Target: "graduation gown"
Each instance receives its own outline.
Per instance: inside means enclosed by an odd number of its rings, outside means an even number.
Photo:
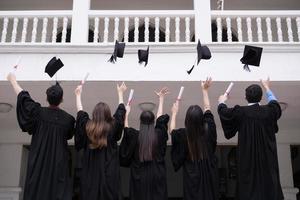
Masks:
[[[215,155],[216,143],[217,145],[216,139],[217,141],[216,127],[212,113],[209,110],[204,113],[204,123],[207,129],[203,138],[204,139],[203,143],[206,148],[207,156],[199,161],[191,161],[189,154],[188,145],[186,129],[184,128],[178,129],[171,132],[172,139],[172,143],[171,158],[175,171],[178,171],[182,166],[183,170],[183,184],[184,200],[218,200],[218,170],[217,159]]]
[[[113,126],[111,130],[107,136],[107,147],[100,149],[91,149],[89,146],[91,143],[87,136],[86,131],[86,125],[89,120],[89,114],[83,111],[78,111],[77,116],[75,138],[75,146],[78,151],[83,149],[83,154],[81,160],[82,167],[80,176],[81,194],[81,200],[115,200],[119,199],[120,193],[120,173],[118,151],[118,147],[117,142],[121,137],[124,126],[124,120],[126,111],[124,104],[120,104],[117,109],[114,115],[114,119]]]
[[[67,141],[73,137],[75,119],[69,114],[58,108],[42,107],[32,99],[27,91],[22,91],[18,94],[17,101],[17,118],[19,125],[23,132],[27,132],[32,136],[28,161],[23,200],[71,200],[72,194],[69,164],[70,158],[68,151],[68,146]]]
[[[129,186],[130,190],[129,194],[130,196],[130,200],[168,200],[167,188],[166,173],[165,158],[164,160],[165,155],[168,137],[168,127],[167,125],[170,117],[166,114],[159,117],[156,121],[155,132],[157,135],[157,144],[154,155],[154,159],[152,161],[142,162],[139,161],[139,145],[138,143],[139,131],[132,128],[124,128],[124,135],[120,147],[120,160],[121,166],[130,167],[130,184]]]
[[[220,104],[218,107],[218,111],[225,136],[228,139],[233,138],[238,131],[238,144],[237,148],[238,158],[238,178],[237,199],[244,200],[266,200],[270,199],[275,200],[279,200],[283,199],[283,195],[280,183],[278,162],[276,140],[275,134],[278,130],[277,121],[281,115],[281,108],[277,101],[272,100],[266,105],[255,104],[250,106],[236,106],[232,108],[227,108],[226,104]]]

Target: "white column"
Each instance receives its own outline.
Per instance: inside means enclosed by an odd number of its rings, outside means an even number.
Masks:
[[[211,13],[210,0],[194,0],[195,21],[195,41],[197,42],[199,38],[201,42],[202,43],[210,43],[212,42],[211,23]]]
[[[298,191],[298,189],[294,187],[293,179],[293,175],[291,159],[290,145],[288,144],[279,144],[277,145],[278,159],[279,165],[280,179],[283,192],[286,200],[297,200],[296,195]]]
[[[73,5],[72,24],[71,43],[76,44],[85,44],[88,42],[89,24],[89,19],[88,12],[90,8],[90,0],[73,0]]]

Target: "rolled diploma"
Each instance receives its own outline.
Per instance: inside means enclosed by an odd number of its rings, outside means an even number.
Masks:
[[[87,73],[84,78],[81,82],[81,86],[82,85],[86,82],[89,75],[89,73]]]
[[[130,105],[133,98],[133,96],[134,90],[132,89],[131,88],[130,93],[128,99],[128,105]]]
[[[181,86],[177,99],[177,100],[181,100],[182,95],[184,90],[184,88],[185,87]]]
[[[232,88],[234,84],[235,83],[231,82],[225,92],[224,95],[228,95],[232,89]]]

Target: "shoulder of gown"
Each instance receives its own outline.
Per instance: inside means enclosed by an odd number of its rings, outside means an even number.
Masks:
[[[113,132],[113,138],[117,141],[121,139],[122,134],[124,127],[124,123],[126,111],[125,105],[122,103],[118,105],[118,107],[115,112],[113,116],[115,121],[114,123]]]
[[[90,119],[88,113],[84,111],[79,111],[77,114],[76,120],[75,133],[75,148],[78,150],[82,149],[87,147],[88,139],[86,132],[86,125],[87,123]]]
[[[31,97],[28,91],[23,91],[22,91],[18,94],[17,99],[17,106],[16,110],[17,114],[17,118],[19,125],[23,132],[28,132],[30,135],[34,133],[34,129],[37,121],[39,117],[41,105],[37,102],[34,101]]]
[[[174,129],[171,133],[172,141],[171,158],[173,166],[175,171],[178,171],[184,163],[186,159],[187,151],[187,140],[185,130],[186,129],[183,128],[179,129]]]
[[[120,146],[119,151],[120,165],[124,167],[128,167],[130,166],[134,156],[135,149],[138,143],[138,137],[139,133],[136,129],[132,128],[125,127],[124,129],[124,133]]]
[[[168,114],[164,114],[157,118],[155,128],[157,132],[158,130],[158,133],[160,137],[160,139],[164,140],[164,142],[168,140],[168,128],[169,116]]]

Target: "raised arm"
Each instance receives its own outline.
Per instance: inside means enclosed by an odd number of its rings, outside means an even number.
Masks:
[[[11,85],[12,85],[14,90],[17,95],[23,90],[16,80],[16,77],[14,73],[10,72],[7,76],[7,80],[10,81]]]
[[[201,84],[203,96],[203,106],[204,112],[208,110],[210,110],[210,103],[208,93],[208,89],[211,85],[212,81],[212,78],[210,77],[205,80],[207,81],[202,81]]]
[[[267,80],[261,80],[261,83],[265,90],[268,102],[272,101],[273,100],[277,100],[277,99],[273,93],[270,88],[270,79],[269,76]]]
[[[124,104],[124,100],[123,95],[124,93],[127,89],[127,87],[123,81],[121,85],[117,84],[117,90],[118,94],[119,104],[123,104],[122,103]]]
[[[126,105],[126,111],[125,120],[124,124],[125,122],[124,126],[128,128],[129,127],[129,123],[128,120],[129,114],[131,110],[131,106],[130,105]]]
[[[171,111],[172,113],[170,125],[170,132],[169,130],[170,134],[176,127],[176,119],[179,107],[179,101],[176,101],[173,105]]]
[[[82,102],[81,99],[82,89],[82,85],[78,85],[76,89],[75,88],[76,102],[77,111],[79,111],[83,110]]]
[[[166,94],[169,94],[169,91],[167,87],[163,87],[159,92],[155,91],[156,94],[159,98],[159,104],[157,112],[156,118],[160,117],[163,113],[163,110],[164,98]]]

